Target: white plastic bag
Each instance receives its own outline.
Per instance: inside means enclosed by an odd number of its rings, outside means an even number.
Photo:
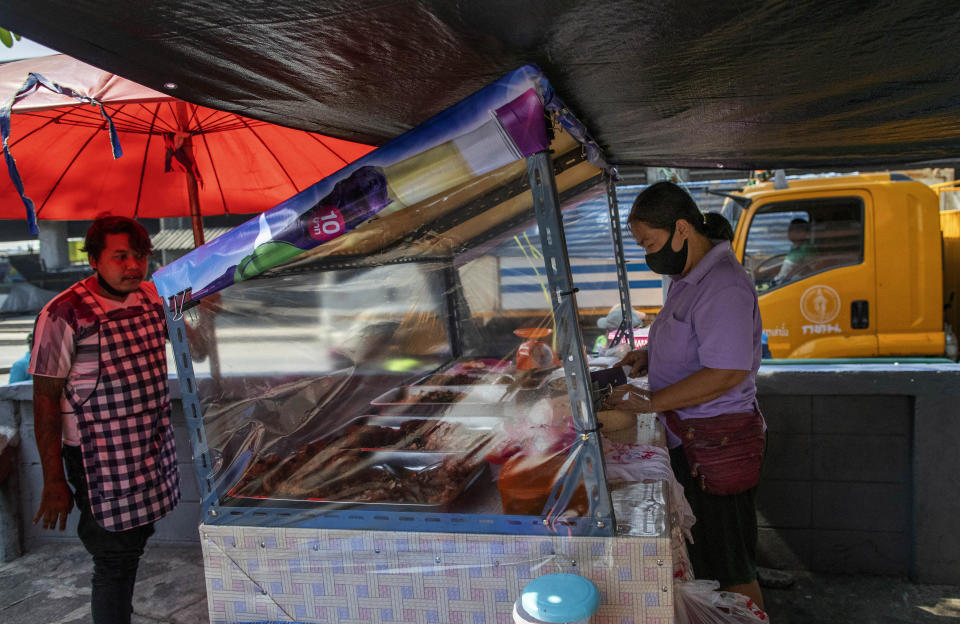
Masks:
[[[732,592],[718,591],[719,585],[718,581],[697,580],[674,583],[674,599],[676,624],[769,624],[769,617],[752,600],[741,594]]]

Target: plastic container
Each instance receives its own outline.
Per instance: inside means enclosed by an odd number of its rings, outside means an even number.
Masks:
[[[513,624],[586,624],[599,607],[599,591],[593,582],[581,576],[563,573],[556,573],[539,577],[526,585],[514,605],[513,614]]]
[[[513,331],[516,336],[526,339],[517,350],[516,367],[517,371],[546,370],[554,368],[561,364],[553,350],[538,339],[548,337],[553,331],[548,328],[520,328]]]
[[[568,455],[565,449],[553,455],[535,456],[519,454],[509,458],[504,464],[499,476],[498,485],[504,513],[510,515],[540,515],[558,478],[558,473]],[[568,508],[580,515],[585,515],[589,509],[585,488],[581,482],[575,492]]]

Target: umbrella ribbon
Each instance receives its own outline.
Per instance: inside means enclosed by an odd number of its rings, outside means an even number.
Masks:
[[[195,160],[192,155],[186,148],[187,140],[191,136],[187,133],[182,133],[164,132],[163,136],[165,152],[164,165],[164,172],[172,172],[174,168],[172,161],[175,159],[180,169],[185,172],[192,172],[201,188],[203,187],[203,180]]]
[[[112,120],[102,103],[91,97],[77,92],[70,88],[62,86],[47,79],[41,75],[31,72],[19,90],[0,109],[0,135],[4,156],[11,179],[26,209],[28,224],[31,235],[39,234],[34,202],[25,193],[24,186],[8,144],[11,132],[11,115],[13,106],[38,90],[40,86],[44,87],[53,92],[73,98],[79,102],[99,107],[100,113],[107,125],[110,137],[114,159],[122,157],[122,151],[116,129]]]

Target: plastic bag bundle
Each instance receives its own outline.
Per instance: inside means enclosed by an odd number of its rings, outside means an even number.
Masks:
[[[571,446],[577,438],[568,396],[537,400],[529,409],[519,410],[508,419],[503,420],[495,426],[493,431],[495,442],[488,451],[487,461],[499,463],[520,452],[530,455],[552,455]]]
[[[669,492],[668,508],[673,526],[679,526],[688,540],[692,543],[690,530],[695,522],[695,518],[683,492],[683,488],[676,479],[670,464],[669,451],[658,446],[614,443],[604,438],[603,443],[608,481],[642,482],[647,481],[665,481]]]
[[[689,557],[688,548],[681,529],[677,526],[671,527],[671,548],[673,567],[673,578],[675,582],[680,581],[694,581],[694,576],[693,569]]]
[[[742,594],[732,592],[718,591],[719,585],[718,581],[697,580],[674,583],[674,599],[676,624],[769,624],[769,616],[751,600]]]

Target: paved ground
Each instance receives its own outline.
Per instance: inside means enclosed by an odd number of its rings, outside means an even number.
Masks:
[[[790,589],[765,591],[771,623],[777,624],[943,624],[960,623],[960,587],[911,584],[903,579],[876,577],[852,577],[819,575],[797,572],[797,583]],[[38,545],[24,556],[0,567],[0,622],[22,624],[68,624],[89,622],[89,557],[78,543]],[[141,566],[134,603],[134,624],[204,624],[208,622],[200,547],[176,547],[153,545],[148,548]]]
[[[883,577],[839,576],[793,572],[798,581],[792,588],[779,590],[763,589],[771,624],[954,624],[960,622],[960,586],[950,586],[913,584],[904,579]]]
[[[22,557],[0,567],[0,622],[23,624],[77,624],[90,622],[89,605],[89,579],[92,567],[89,555],[78,543],[46,544],[36,547]],[[148,546],[139,571],[134,602],[134,624],[205,624],[208,620],[201,551],[199,545],[192,547]]]

